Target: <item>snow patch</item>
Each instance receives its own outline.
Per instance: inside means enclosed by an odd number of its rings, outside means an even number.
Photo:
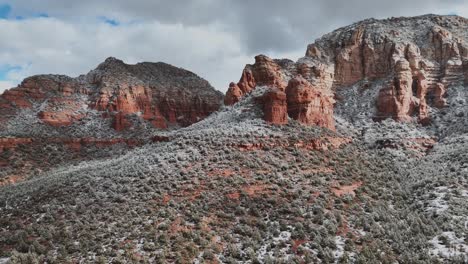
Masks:
[[[336,261],[337,261],[343,256],[344,252],[345,240],[344,238],[340,236],[336,236],[335,238],[336,250],[334,250],[334,256]]]
[[[468,249],[468,245],[465,244],[463,238],[458,238],[454,232],[444,232],[440,235],[435,237],[428,242],[434,247],[430,252],[433,255],[445,258],[460,256],[464,257],[465,261],[468,261],[468,254],[467,256]]]
[[[425,210],[430,211],[435,211],[439,214],[445,211],[450,207],[444,199],[444,196],[448,193],[448,188],[444,186],[440,186],[442,187],[437,187],[435,191],[432,193],[437,197],[431,200],[430,201],[430,206]]]

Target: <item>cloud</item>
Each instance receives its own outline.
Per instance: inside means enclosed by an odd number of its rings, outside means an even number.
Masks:
[[[21,16],[21,20],[0,20],[0,33],[3,40],[0,44],[0,63],[22,66],[21,70],[11,74],[8,81],[15,82],[31,74],[44,73],[60,73],[74,76],[87,72],[109,56],[114,56],[131,63],[142,61],[163,61],[195,72],[208,80],[218,89],[225,91],[229,82],[238,80],[244,64],[253,62],[253,55],[263,53],[273,57],[289,57],[295,59],[304,54],[306,46],[322,35],[336,28],[370,17],[382,18],[394,16],[411,16],[429,13],[468,15],[468,0],[417,0],[411,1],[395,0],[391,1],[361,0],[296,0],[287,2],[283,0],[176,0],[172,1],[154,0],[88,0],[74,1],[52,0],[5,0],[10,9],[6,15],[11,18]]]
[[[0,93],[1,95],[4,91],[13,87],[15,87],[15,84],[13,82],[5,81],[0,81]]]
[[[129,63],[136,63],[142,61],[162,61],[191,70],[205,78],[211,79],[213,84],[219,89],[224,89],[233,72],[238,74],[245,63],[250,62],[252,58],[243,54],[238,40],[215,25],[205,26],[184,26],[180,24],[164,24],[157,22],[147,22],[134,24],[115,26],[104,23],[76,24],[54,18],[36,18],[25,20],[0,20],[0,35],[5,39],[10,40],[0,42],[0,62],[12,65],[18,64],[21,68],[9,73],[7,77],[9,81],[18,81],[27,76],[44,73],[65,74],[76,76],[92,69],[107,57],[112,56],[120,58]],[[209,78],[217,75],[220,78]]]
[[[182,0],[167,1],[159,0],[103,0],[99,1],[91,0],[72,1],[52,0],[14,0],[9,2],[16,7],[12,12],[33,13],[44,12],[43,8],[47,6],[47,14],[65,19],[81,19],[83,15],[96,17],[104,15],[118,21],[153,20],[166,24],[181,24],[185,26],[199,26],[215,24],[223,25],[225,30],[232,34],[236,34],[241,40],[246,52],[250,54],[268,51],[280,52],[298,48],[303,46],[305,42],[310,42],[315,38],[334,29],[338,26],[343,26],[356,21],[371,17],[382,18],[392,16],[410,16],[431,13],[448,14],[459,9],[466,9],[467,0],[414,0],[410,1],[402,0],[385,1],[373,0],[295,0],[286,2],[282,0]]]

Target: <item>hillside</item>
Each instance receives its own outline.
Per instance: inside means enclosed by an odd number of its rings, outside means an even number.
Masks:
[[[239,83],[232,83],[225,98],[226,105],[199,122],[186,127],[150,132],[152,142],[143,142],[132,150],[116,151],[111,156],[72,164],[66,162],[45,172],[38,171],[28,180],[0,187],[0,258],[16,263],[31,261],[54,263],[408,263],[466,263],[468,259],[468,208],[465,204],[468,194],[468,78],[467,19],[461,17],[428,15],[419,17],[365,20],[325,35],[307,48],[306,56],[296,61],[271,59],[263,55],[257,56],[255,64],[246,66]],[[151,75],[142,71],[141,80],[152,79]]]
[[[131,65],[115,58],[108,58],[95,69],[84,75],[74,78],[56,75],[40,75],[27,78],[17,87],[4,92],[0,97],[0,186],[6,184],[19,181],[43,171],[47,171],[57,166],[88,160],[100,159],[120,154],[129,149],[152,142],[153,134],[165,130],[177,129],[199,121],[221,107],[222,94],[214,89],[208,82],[191,72],[162,62],[156,63],[145,62]]]

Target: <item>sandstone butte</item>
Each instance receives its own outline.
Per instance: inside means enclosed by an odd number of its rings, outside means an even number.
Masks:
[[[452,85],[468,84],[468,19],[456,16],[446,16],[426,15],[412,18],[392,18],[383,20],[369,19],[334,31],[324,36],[308,46],[304,57],[295,62],[286,59],[278,60],[262,55],[255,56],[255,64],[246,66],[238,83],[231,83],[224,99],[225,105],[233,105],[257,87],[269,87],[270,89],[259,101],[263,103],[264,117],[266,121],[275,124],[286,124],[289,117],[306,125],[317,125],[334,130],[335,126],[333,114],[336,91],[364,83],[380,86],[375,98],[375,111],[373,115],[375,121],[391,118],[403,122],[418,122],[425,124],[431,123],[430,107],[442,108],[446,106],[445,93]]]
[[[132,116],[147,122],[156,128],[166,129],[170,126],[187,126],[204,118],[213,112],[218,110],[222,103],[222,94],[214,89],[207,81],[188,71],[163,63],[150,63],[146,62],[133,65],[126,64],[122,61],[111,57],[87,74],[74,78],[58,75],[40,75],[27,78],[17,87],[5,91],[0,97],[0,122],[4,124],[21,110],[34,108],[40,105],[40,110],[35,114],[43,123],[55,127],[69,126],[88,115],[91,110],[101,112],[103,118],[109,118],[113,120],[112,125],[115,130],[121,131],[132,127]]]
[[[268,91],[258,100],[262,105],[265,120],[274,124],[286,124],[290,118],[306,125],[316,125],[335,130],[334,105],[336,100],[347,100],[336,96],[337,91],[365,83],[372,88],[378,85],[378,91],[375,95],[373,117],[376,122],[390,117],[398,121],[431,123],[430,107],[442,108],[446,106],[445,93],[451,86],[468,82],[468,46],[467,42],[468,22],[464,17],[427,15],[412,18],[394,18],[382,20],[369,19],[336,30],[324,36],[308,46],[304,57],[295,62],[285,59],[272,59],[264,55],[256,55],[254,64],[246,66],[238,82],[230,84],[224,99],[225,105],[232,105],[258,87],[269,87]],[[153,127],[163,129],[173,126],[187,126],[204,118],[221,107],[223,96],[206,81],[188,71],[163,63],[141,63],[130,65],[114,58],[109,58],[94,70],[76,78],[57,75],[40,75],[27,78],[17,87],[6,91],[0,96],[0,128],[21,110],[41,108],[36,114],[37,118],[47,125],[55,127],[69,126],[88,116],[90,111],[102,112],[102,117],[112,119],[112,127],[119,132],[133,128],[135,119],[145,121]]]

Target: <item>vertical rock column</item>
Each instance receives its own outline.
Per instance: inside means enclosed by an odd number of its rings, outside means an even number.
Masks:
[[[289,116],[303,124],[308,125],[315,125],[328,128],[331,130],[335,130],[335,125],[333,113],[333,106],[335,102],[332,95],[314,87],[306,80],[302,76],[298,76],[290,80],[286,89],[287,101],[288,106],[287,107]]]
[[[264,115],[264,120],[270,123],[280,125],[288,123],[288,118],[286,94],[282,91],[277,89],[271,89],[264,94],[262,98]]]

